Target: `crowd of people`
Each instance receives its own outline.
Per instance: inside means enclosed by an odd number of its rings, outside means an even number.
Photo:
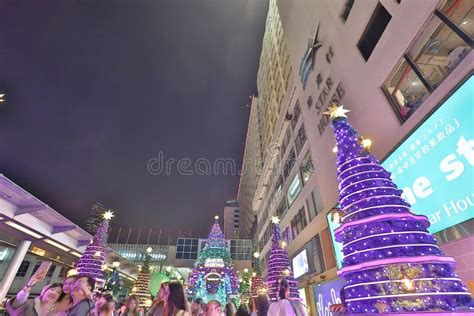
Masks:
[[[68,276],[62,283],[55,283],[44,286],[38,296],[30,299],[30,291],[42,278],[34,274],[21,290],[14,297],[7,301],[6,306],[9,315],[21,316],[113,316],[236,316],[307,316],[306,308],[299,302],[288,299],[290,291],[287,280],[283,279],[279,281],[279,300],[271,303],[265,293],[255,297],[250,298],[247,303],[243,303],[237,308],[234,302],[230,301],[223,307],[219,301],[212,300],[204,304],[200,297],[191,303],[187,300],[182,283],[176,282],[163,282],[151,306],[146,309],[139,306],[139,298],[135,295],[130,295],[125,302],[119,302],[110,294],[95,292],[95,280],[85,275]]]

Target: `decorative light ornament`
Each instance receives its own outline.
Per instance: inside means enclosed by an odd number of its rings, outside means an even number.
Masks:
[[[259,252],[254,252],[253,254],[254,258],[259,258],[260,256]]]
[[[408,278],[406,277],[402,279],[402,286],[405,290],[410,291],[412,291],[414,288],[414,282]]]
[[[214,218],[215,218],[216,221],[217,219],[218,221],[219,217],[217,214]]]
[[[68,270],[66,274],[67,278],[71,277],[72,276],[78,275],[79,273],[77,269],[71,269],[69,270]]]
[[[281,248],[286,248],[287,244],[288,243],[284,240],[282,240],[280,244],[281,246]]]
[[[245,272],[243,273],[248,273],[249,270],[246,268],[245,267],[243,271]]]
[[[289,269],[285,269],[283,272],[284,275],[289,276],[290,274],[290,270]]]
[[[104,271],[107,270],[108,267],[106,263],[105,262],[102,266],[102,270]]]
[[[101,254],[101,252],[100,251],[96,251],[94,254],[95,257],[99,257]]]
[[[335,145],[332,150],[333,153],[337,153],[338,151],[337,145]]]
[[[272,219],[271,220],[273,224],[279,224],[280,220],[278,217],[279,216],[272,216]]]
[[[110,220],[115,216],[113,212],[110,209],[102,214],[102,218],[106,220]]]
[[[120,262],[116,260],[112,262],[112,267],[116,269],[120,266]]]
[[[331,105],[326,112],[322,113],[328,115],[329,115],[331,120],[336,119],[334,118],[342,117],[347,118],[346,112],[347,113],[351,111],[343,108],[343,105],[338,106],[336,103],[332,103]]]
[[[151,253],[153,250],[154,249],[150,247],[149,246],[146,250],[147,253]]]
[[[5,102],[4,96],[6,95],[4,94],[0,94],[0,103],[3,102]]]
[[[367,151],[370,151],[372,144],[372,140],[367,138],[362,138],[360,142],[361,146]]]
[[[334,207],[330,210],[331,214],[331,221],[335,224],[340,224],[343,216],[342,210],[341,209],[337,207]]]

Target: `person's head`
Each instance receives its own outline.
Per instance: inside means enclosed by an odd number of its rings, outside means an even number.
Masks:
[[[267,295],[265,294],[259,294],[256,300],[256,305],[257,315],[260,316],[266,316],[269,306],[269,300]]]
[[[228,302],[225,307],[226,315],[227,316],[234,316],[236,312],[236,308],[234,303],[231,301],[232,302]]]
[[[169,283],[169,289],[168,304],[169,310],[174,312],[176,310],[187,310],[187,302],[183,287],[181,283],[177,282],[173,282]]]
[[[289,297],[290,291],[289,284],[287,279],[283,277],[278,281],[279,283],[279,299],[285,299]]]
[[[115,307],[115,302],[113,296],[109,294],[104,294],[106,295],[101,295],[96,301],[96,308],[97,312],[99,315],[103,313],[110,313],[114,311]]]
[[[72,285],[71,295],[72,297],[77,299],[81,299],[85,298],[86,294],[85,289],[87,289],[91,292],[94,290],[95,286],[95,280],[88,276],[83,275],[79,275],[76,279],[73,286]]]
[[[191,311],[194,312],[198,312],[201,308],[202,303],[202,299],[200,298],[196,298],[192,303],[191,307]]]
[[[63,293],[63,284],[61,283],[52,283],[54,284],[47,285],[43,288],[40,294],[40,298],[41,302],[46,303],[54,303],[58,301],[61,297]]]
[[[160,288],[158,291],[157,295],[157,299],[163,301],[167,301],[169,296],[169,282],[162,282]]]
[[[212,300],[208,302],[205,307],[205,316],[221,316],[221,303],[215,300]]]
[[[73,286],[75,282],[77,277],[75,276],[70,276],[65,279],[64,278],[63,287],[63,292],[66,294],[70,294]]]
[[[139,305],[139,301],[137,296],[135,295],[130,295],[127,300],[126,303],[126,311],[129,312],[137,312]]]
[[[237,310],[237,313],[236,311],[235,316],[250,316],[250,313],[246,305],[245,304],[241,304]]]

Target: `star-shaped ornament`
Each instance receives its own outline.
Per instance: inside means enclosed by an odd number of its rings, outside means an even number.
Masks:
[[[260,255],[259,252],[254,252],[253,254],[254,258],[259,258]]]
[[[329,115],[331,120],[335,120],[334,119],[339,117],[343,117],[347,118],[346,112],[347,113],[351,111],[343,108],[343,105],[339,106],[337,104],[333,103],[324,114]]]
[[[280,220],[278,217],[279,216],[272,216],[272,220],[271,218],[272,223],[277,224],[279,224]]]
[[[147,253],[150,253],[154,250],[150,247],[148,247],[146,250]]]
[[[114,214],[111,210],[107,210],[109,211],[104,212],[102,216],[103,218],[103,219],[107,220],[111,220],[115,215]]]

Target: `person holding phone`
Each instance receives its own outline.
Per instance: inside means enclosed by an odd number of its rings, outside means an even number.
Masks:
[[[92,298],[92,293],[95,287],[95,280],[88,276],[83,275],[79,275],[74,283],[71,290],[71,294],[73,305],[68,311],[66,315],[71,316],[85,316],[89,315],[93,313],[94,305]]]
[[[58,283],[54,283],[43,287],[40,295],[33,299],[28,299],[30,291],[36,284],[44,279],[49,268],[45,269],[46,265],[43,265],[34,273],[24,287],[19,291],[15,297],[7,301],[6,307],[9,315],[18,316],[33,316],[37,315],[42,316],[55,316],[60,315],[60,311],[55,308],[63,293],[62,288],[64,284]]]

